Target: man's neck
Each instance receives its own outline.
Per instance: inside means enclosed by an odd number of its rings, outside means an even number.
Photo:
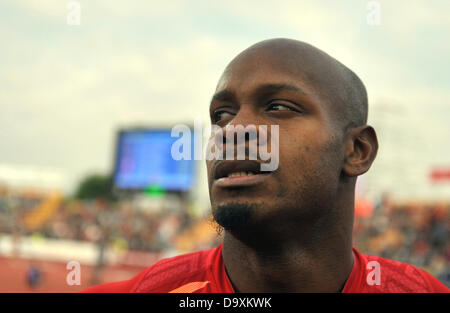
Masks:
[[[226,231],[223,242],[223,256],[226,270],[236,292],[341,292],[351,272],[353,265],[353,259],[351,229],[339,227],[336,222],[335,227],[324,229],[319,229],[305,225],[298,225],[299,231],[275,239],[267,233],[252,234],[252,238],[260,237],[259,244],[253,244],[251,240],[243,240],[241,235]],[[268,244],[263,245],[269,237]]]

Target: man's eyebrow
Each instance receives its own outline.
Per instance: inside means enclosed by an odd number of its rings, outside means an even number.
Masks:
[[[272,83],[268,84],[265,84],[259,87],[258,90],[259,88],[263,89],[278,90],[286,90],[284,89],[290,90],[299,91],[303,92],[303,90],[299,87],[291,84],[283,83]]]
[[[257,94],[270,94],[286,90],[299,92],[305,95],[307,94],[304,90],[299,87],[295,85],[284,83],[271,83],[267,84],[264,84],[258,87],[255,92]]]
[[[285,90],[295,91],[303,94],[304,95],[308,95],[305,91],[299,87],[295,85],[284,83],[267,83],[269,84],[264,84],[257,87],[254,93],[257,95],[266,94],[271,94]],[[225,89],[220,91],[213,95],[211,102],[212,103],[216,101],[231,101],[235,100],[235,94],[231,90]]]
[[[224,89],[214,94],[211,100],[211,104],[216,101],[231,101],[235,100],[235,96],[233,92],[227,89]]]

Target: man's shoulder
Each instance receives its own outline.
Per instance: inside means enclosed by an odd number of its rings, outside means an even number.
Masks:
[[[181,286],[185,286],[186,292],[191,292],[195,289],[202,288],[211,277],[212,272],[211,268],[214,264],[215,258],[220,251],[220,246],[215,248],[179,255],[163,259],[146,268],[134,277],[126,281],[104,284],[88,288],[83,292],[147,292],[162,293],[176,291]]]
[[[365,261],[366,280],[362,282],[367,286],[364,291],[371,292],[391,292],[395,293],[408,292],[424,293],[435,292],[449,292],[449,290],[446,286],[433,276],[427,272],[413,265],[386,258],[368,254],[363,254]]]
[[[141,280],[132,291],[135,292],[170,292],[175,290],[181,286],[194,282],[200,282],[191,286],[195,287],[210,278],[211,274],[211,267],[214,266],[214,258],[219,248],[219,247],[211,249],[203,250],[187,254],[180,255],[173,257],[164,259],[147,268],[146,273]]]

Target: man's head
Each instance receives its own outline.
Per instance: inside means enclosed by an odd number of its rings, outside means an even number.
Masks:
[[[330,214],[337,215],[337,206],[353,205],[355,178],[367,171],[375,158],[378,146],[375,131],[367,124],[367,95],[364,85],[352,71],[319,49],[302,42],[286,39],[272,39],[255,44],[241,53],[228,65],[219,81],[210,106],[211,123],[224,128],[229,125],[256,125],[267,125],[269,130],[271,125],[279,125],[279,164],[275,171],[255,177],[241,179],[242,184],[236,179],[231,183],[224,182],[223,171],[218,175],[219,169],[227,161],[207,160],[210,197],[215,220],[227,230],[237,232],[245,230],[270,228],[272,224],[279,228],[319,219]],[[342,214],[349,216],[350,212],[347,207]]]

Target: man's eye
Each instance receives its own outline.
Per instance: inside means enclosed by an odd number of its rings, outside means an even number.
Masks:
[[[212,120],[213,122],[217,122],[221,120],[228,115],[232,116],[230,115],[233,115],[229,112],[221,110],[222,111],[218,110],[214,112],[213,111]]]
[[[288,106],[282,104],[276,103],[275,104],[271,104],[268,106],[268,110],[283,111],[296,111]]]

